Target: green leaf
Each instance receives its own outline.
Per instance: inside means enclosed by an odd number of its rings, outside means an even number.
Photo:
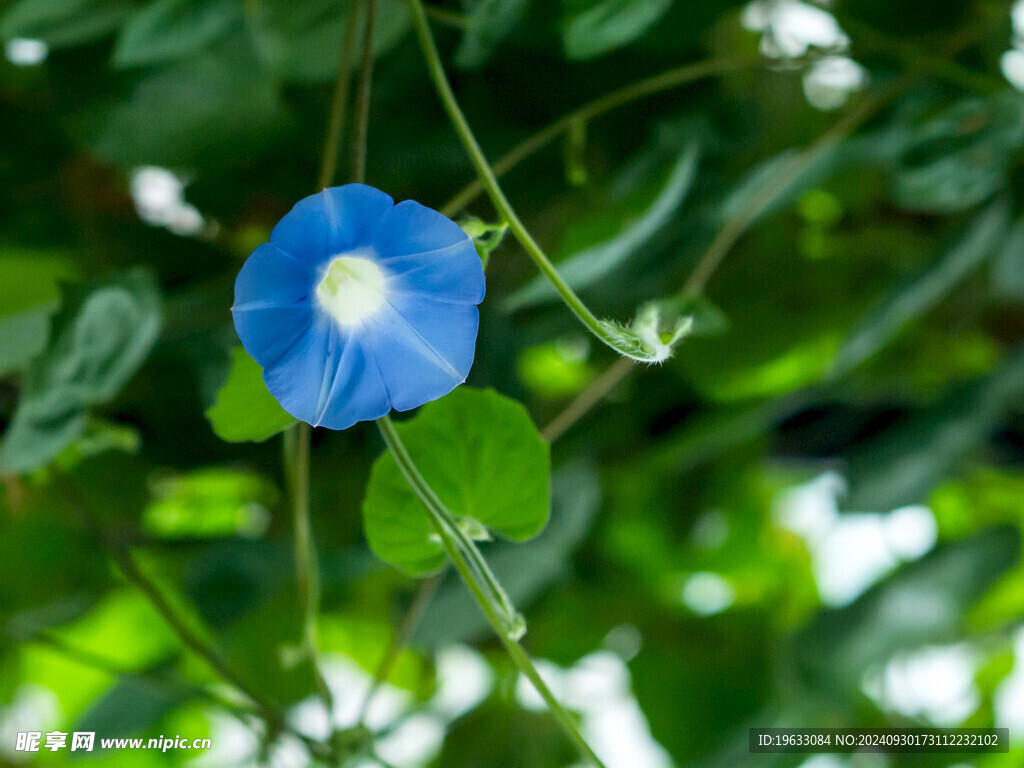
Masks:
[[[570,59],[580,60],[593,58],[629,44],[640,37],[659,21],[672,5],[672,0],[600,0],[591,3],[587,9],[570,17],[563,28],[563,45],[566,56]]]
[[[455,61],[458,66],[467,69],[474,69],[485,63],[492,55],[500,42],[507,37],[526,16],[531,0],[475,0],[469,4],[469,19],[467,28],[455,56]]]
[[[47,304],[53,312],[59,303],[60,293],[58,283],[63,280],[70,281],[76,278],[78,271],[71,259],[59,252],[2,246],[0,250],[0,271],[5,279],[0,282],[0,317],[5,317],[30,309],[37,309]]]
[[[476,390],[463,386],[442,399],[426,405],[414,418],[394,425],[423,476],[444,503],[458,518],[476,522],[505,538],[519,542],[532,538],[544,528],[549,516],[549,451],[523,406],[491,390]],[[388,452],[375,461],[363,505],[365,532],[372,551],[383,560],[411,574],[420,576],[438,568],[444,562],[444,550],[434,536],[427,514]]]
[[[574,395],[583,390],[596,376],[595,368],[587,359],[589,351],[589,341],[585,338],[575,338],[571,340],[558,340],[528,347],[519,356],[516,366],[518,377],[532,392],[544,398],[559,399]]]
[[[202,538],[232,536],[257,537],[266,529],[270,516],[268,509],[276,503],[277,492],[266,480],[250,472],[225,468],[208,467],[186,474],[169,476],[153,480],[150,485],[154,498],[143,513],[143,527],[151,533],[162,538]]]
[[[942,402],[915,418],[891,428],[851,456],[849,472],[850,493],[845,503],[846,508],[862,511],[886,511],[902,506],[924,502],[932,489],[949,474],[970,451],[988,438],[1011,408],[1024,397],[1024,352],[1019,352],[986,379],[957,389]]]
[[[884,299],[856,325],[837,353],[832,364],[832,376],[843,376],[870,358],[898,335],[908,323],[926,313],[941,301],[989,255],[1002,240],[1008,226],[1006,206],[995,203],[977,217],[957,244],[933,265]]]
[[[215,402],[206,412],[206,416],[218,437],[228,442],[263,442],[295,423],[295,419],[285,411],[267,389],[262,377],[262,369],[245,351],[240,345],[232,349],[232,362],[227,380],[217,394]]]
[[[4,247],[0,251],[0,271],[5,278],[0,285],[0,377],[25,369],[32,360],[44,350],[50,331],[50,318],[59,308],[59,289],[57,283],[59,279],[72,279],[77,272],[68,258],[48,252],[29,251]]]
[[[54,341],[51,349],[34,363],[26,375],[18,405],[0,451],[0,465],[9,472],[22,473],[44,465],[84,431],[87,421],[87,409],[110,401],[140,366],[158,337],[161,324],[160,298],[155,283],[146,271],[134,270],[92,288],[71,291],[67,300],[67,308],[55,322]]]
[[[352,0],[340,3],[336,0],[306,0],[302,3],[291,0],[262,0],[246,5],[247,22],[257,53],[270,72],[284,80],[306,82],[326,82],[335,78],[338,70],[338,58],[348,14],[354,5]],[[378,56],[396,45],[410,28],[410,18],[404,0],[379,0],[374,31],[374,50]]]
[[[575,290],[582,290],[607,276],[648,243],[672,218],[686,197],[695,178],[700,152],[696,142],[690,142],[679,156],[663,188],[645,211],[612,239],[574,254],[558,263],[558,269],[565,281]],[[506,309],[511,311],[559,299],[559,295],[547,278],[538,276],[506,300]]]
[[[124,0],[20,0],[7,8],[0,18],[0,37],[7,39],[18,37],[44,40],[50,47],[60,47],[88,43],[113,31],[132,12],[132,6]]]
[[[1006,185],[1009,179],[1010,155],[1024,140],[1022,107],[1017,93],[1004,93],[987,100],[972,98],[956,104],[944,113],[917,128],[898,160],[894,181],[893,198],[898,205],[909,210],[937,213],[948,213],[966,209],[978,204]]]
[[[149,64],[181,58],[205,47],[224,36],[233,25],[242,20],[242,4],[231,0],[154,0],[133,16],[120,32],[113,56],[113,64],[118,67],[128,67]]]

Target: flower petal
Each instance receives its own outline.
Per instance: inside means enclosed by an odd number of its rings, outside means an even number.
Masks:
[[[387,213],[376,232],[372,243],[380,257],[381,263],[387,265],[389,259],[439,250],[470,239],[460,226],[443,215],[412,200],[407,200],[396,205]]]
[[[332,255],[369,245],[378,226],[394,206],[393,198],[383,192],[362,184],[349,184],[339,187],[328,188],[298,202],[275,227],[271,234],[270,242],[305,263],[316,266]]]
[[[442,248],[418,254],[380,259],[391,275],[388,288],[391,292],[416,295],[440,301],[477,305],[483,300],[485,292],[485,278],[480,259],[471,240],[467,236],[464,240]]]
[[[298,419],[315,424],[329,393],[343,351],[344,341],[336,325],[317,317],[310,325],[305,333],[277,360],[265,367],[263,377],[269,390],[287,412]]]
[[[338,430],[345,429],[360,421],[372,420],[381,417],[391,409],[388,393],[374,359],[367,353],[360,339],[352,335],[347,341],[323,412],[316,425]]]
[[[387,389],[393,407],[400,411],[409,410],[442,396],[464,382],[473,362],[479,319],[477,308],[473,305],[434,302],[428,299],[417,298],[394,306],[390,304],[366,323],[359,336],[376,362]]]
[[[250,255],[236,278],[235,287],[235,303],[232,310],[236,330],[246,351],[262,366],[272,364],[308,329],[314,318],[310,298],[314,278],[311,270],[273,245],[263,244]]]

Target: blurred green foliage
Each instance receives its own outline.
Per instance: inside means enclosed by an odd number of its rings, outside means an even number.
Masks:
[[[766,13],[796,0],[708,0],[437,0],[430,14],[456,93],[487,155],[494,159],[589,101],[695,62],[719,62],[704,76],[642,92],[562,126],[501,179],[521,217],[599,316],[628,318],[643,301],[688,292],[695,332],[665,364],[607,378],[612,353],[587,339],[509,236],[493,251],[471,384],[398,426],[452,510],[496,531],[482,551],[528,621],[527,650],[565,671],[603,651],[621,659],[626,691],[667,766],[800,766],[802,755],[747,755],[748,726],[993,725],[1024,690],[1024,579],[1020,550],[1024,519],[1024,98],[999,71],[1015,37],[1008,2],[833,2],[828,11],[851,40],[848,51],[814,45],[785,61],[759,55]],[[78,762],[77,752],[15,753],[17,730],[97,731],[97,737],[178,735],[215,739],[210,765],[315,765],[295,735],[231,713],[239,698],[109,559],[124,550],[191,629],[248,682],[311,729],[315,676],[299,650],[302,634],[277,433],[292,422],[261,387],[258,368],[239,348],[230,320],[233,280],[244,259],[295,201],[313,191],[335,75],[360,54],[340,47],[353,0],[13,0],[0,4],[0,276],[0,733],[0,764]],[[417,505],[368,424],[313,436],[312,504],[323,583],[320,641],[346,729],[421,584],[373,555],[420,574],[443,561]],[[398,657],[384,695],[402,700],[400,717],[367,720],[386,766],[387,742],[412,717],[432,718],[441,742],[399,765],[566,767],[577,758],[547,715],[520,706],[514,672],[461,583],[445,571]],[[439,209],[473,177],[429,80],[402,0],[378,1],[367,182]],[[950,721],[885,689],[915,655],[939,647],[970,659],[964,710]],[[444,652],[461,643],[475,648],[494,681],[467,710],[446,709]],[[810,106],[805,84],[826,55],[852,56],[869,74],[833,112]],[[1008,755],[836,758],[852,766],[1019,766],[1023,732]],[[186,750],[94,752],[99,766],[175,766],[197,759]],[[363,529],[363,505],[395,513],[388,527]],[[494,209],[480,196],[456,213],[494,222]],[[905,544],[904,511],[935,525]],[[614,732],[626,718],[600,725],[577,700],[586,730]],[[557,418],[581,392],[592,408]],[[347,731],[353,751],[368,749],[363,732]]]

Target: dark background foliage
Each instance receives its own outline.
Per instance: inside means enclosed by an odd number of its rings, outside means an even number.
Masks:
[[[676,293],[712,249],[723,248],[700,305],[701,328],[662,366],[633,370],[553,442],[553,520],[532,543],[486,545],[485,552],[528,618],[527,650],[580,676],[589,664],[626,676],[608,724],[587,713],[591,729],[624,733],[629,765],[801,765],[806,757],[747,755],[747,727],[1022,723],[1024,570],[1019,558],[1024,511],[1024,221],[1020,217],[1024,98],[1014,89],[1012,8],[1008,2],[836,2],[830,10],[850,42],[769,58],[742,2],[645,0],[444,0],[430,14],[458,100],[491,159],[587,101],[674,67],[721,58],[723,72],[634,101],[587,121],[522,162],[502,182],[529,229],[555,259],[579,258],[566,270],[597,314],[626,320],[643,301]],[[115,548],[127,547],[195,629],[273,698],[292,705],[313,694],[311,675],[286,661],[300,634],[278,438],[258,443],[224,443],[204,416],[228,376],[235,337],[230,321],[233,279],[245,258],[296,200],[314,191],[348,3],[324,0],[13,0],[0,10],[0,179],[0,414],[4,495],[0,501],[0,761],[18,762],[14,732],[93,730],[100,736],[212,735],[215,746],[239,742],[239,726],[200,693],[218,680],[119,573],[79,512],[84,499]],[[514,673],[459,583],[446,576],[391,677],[413,714],[440,722],[444,743],[401,765],[564,767],[576,758],[548,717],[517,704]],[[359,510],[380,438],[369,425],[313,437],[313,517],[323,573],[322,649],[355,687],[373,674],[418,585],[369,553]],[[492,254],[472,384],[520,400],[543,427],[616,362],[541,285],[523,251],[509,238]],[[430,82],[401,0],[379,0],[366,181],[394,195],[438,208],[474,176]],[[452,721],[436,714],[446,651],[471,646],[495,676],[487,698]],[[843,103],[814,105],[813,70],[834,54],[856,59],[869,76]],[[1022,734],[1010,755],[837,758],[816,765],[1019,765]],[[185,764],[192,754],[118,751],[91,756],[105,767]],[[89,310],[96,336],[69,342],[62,329]],[[206,765],[255,764],[262,747],[250,747]],[[662,745],[653,764],[640,758],[640,736]],[[461,213],[496,218],[483,195]],[[38,753],[39,764],[70,761],[70,752]],[[270,734],[271,764],[288,764]],[[639,731],[627,729],[625,711],[642,715]]]

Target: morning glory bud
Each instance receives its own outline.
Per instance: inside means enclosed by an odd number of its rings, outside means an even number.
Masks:
[[[465,381],[473,361],[479,320],[477,307],[485,293],[484,272],[472,241],[458,225],[439,213],[410,200],[396,205],[389,195],[363,184],[330,188],[302,200],[276,225],[268,241],[250,255],[236,279],[233,315],[236,330],[246,351],[261,365],[268,390],[291,415],[312,425],[342,430],[359,421],[376,419],[393,409],[406,411],[443,396]]]

